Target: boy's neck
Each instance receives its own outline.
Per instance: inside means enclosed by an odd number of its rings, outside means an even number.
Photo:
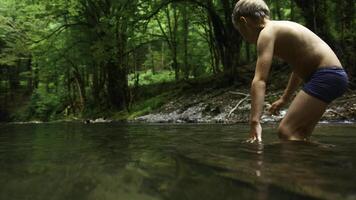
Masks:
[[[257,44],[257,41],[260,33],[267,25],[267,24],[271,22],[272,21],[266,18],[262,20],[261,23],[260,23],[256,26],[255,33],[255,37],[254,44]]]

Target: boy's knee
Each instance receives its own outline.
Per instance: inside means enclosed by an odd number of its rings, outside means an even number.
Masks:
[[[304,140],[306,132],[306,129],[300,127],[296,129],[293,129],[289,127],[286,125],[280,124],[278,128],[278,135],[281,140]]]
[[[289,129],[284,125],[280,124],[277,130],[278,131],[278,135],[280,139],[284,140],[288,140],[290,136]]]

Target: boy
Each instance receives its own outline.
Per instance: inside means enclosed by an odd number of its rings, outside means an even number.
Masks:
[[[282,106],[286,105],[302,81],[306,82],[303,88],[297,95],[291,104],[285,117],[281,122],[278,128],[279,138],[287,140],[307,140],[325,111],[329,103],[341,95],[346,91],[348,83],[348,78],[338,58],[329,46],[321,39],[311,31],[302,25],[293,22],[285,21],[273,21],[269,19],[269,8],[263,0],[239,0],[236,5],[232,15],[233,24],[247,42],[257,44],[257,53],[258,57],[256,65],[255,74],[251,86],[251,94],[250,137],[249,142],[262,142],[262,128],[260,122],[260,118],[263,111],[263,107],[266,87],[266,81],[270,70],[272,59],[275,56],[285,61],[291,66],[293,71],[290,76],[288,84],[283,94],[280,99],[273,103],[269,110],[272,114],[276,114]]]

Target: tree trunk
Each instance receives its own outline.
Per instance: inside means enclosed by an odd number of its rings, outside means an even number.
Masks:
[[[82,81],[77,77],[75,76],[74,80],[75,79],[76,86],[78,90],[79,99],[80,105],[80,110],[83,111],[85,104],[85,102],[83,92],[84,92],[83,85]]]
[[[189,28],[188,13],[187,9],[187,5],[186,1],[183,5],[183,35],[184,53],[184,59],[183,57],[184,63],[184,78],[187,79],[189,78],[190,68],[189,70],[188,57],[188,46]]]
[[[356,83],[356,79],[354,78],[356,75],[356,55],[355,57],[356,47],[355,45],[356,41],[356,35],[353,30],[356,25],[355,16],[355,6],[356,6],[353,0],[348,0],[346,1],[342,1],[337,5],[339,5],[341,10],[342,10],[341,14],[338,16],[340,17],[338,25],[339,29],[341,32],[341,40],[340,42],[342,46],[343,51],[342,55],[342,59],[344,67],[346,68],[350,75],[351,81],[352,83]]]
[[[27,61],[27,70],[29,74],[28,76],[27,83],[27,91],[28,93],[32,93],[33,89],[34,89],[33,84],[33,77],[32,62],[32,56],[29,56],[28,60]]]
[[[165,14],[167,21],[168,28],[168,33],[165,31],[160,20],[157,17],[156,20],[162,33],[164,38],[168,45],[171,53],[172,59],[172,69],[174,70],[175,74],[175,81],[179,80],[179,70],[180,72],[178,61],[177,54],[178,56],[178,43],[177,39],[178,31],[178,13],[175,5],[172,6],[173,14],[173,23],[171,20],[170,11],[167,7],[165,10]]]
[[[22,62],[17,62],[19,63],[15,66],[9,67],[8,69],[9,71],[8,78],[10,86],[10,92],[14,92],[15,90],[19,88],[20,84],[19,67],[19,66],[21,63]]]
[[[172,66],[174,70],[175,74],[175,79],[177,82],[180,78],[179,73],[179,69],[177,57],[177,47],[176,43],[173,43],[173,47],[172,51],[173,61]]]
[[[173,42],[172,41],[173,55],[173,65],[175,72],[175,79],[177,82],[180,78],[180,70],[178,62],[178,43],[177,39],[178,33],[178,11],[175,4],[173,4],[173,29],[171,33],[171,37]]]
[[[126,50],[126,46],[128,39],[126,34],[127,30],[127,25],[125,21],[118,18],[115,29],[116,31],[115,35],[117,50],[115,53],[116,58],[112,58],[107,64],[107,90],[110,102],[116,108],[120,110],[128,109],[128,102],[127,104],[128,95],[127,60],[128,58],[123,54]]]
[[[121,69],[120,70],[118,65],[112,61],[111,61],[106,64],[107,71],[107,90],[110,102],[114,107],[120,110],[124,109],[126,106],[126,100],[127,94],[126,96],[127,88],[127,78],[126,71]]]
[[[72,66],[73,74],[73,76],[78,93],[80,105],[79,104],[80,110],[81,111],[83,111],[84,107],[85,107],[86,99],[85,87],[84,76],[82,75],[77,67],[74,62],[71,62]]]
[[[161,69],[164,69],[165,65],[165,53],[164,55],[165,51],[165,44],[163,41],[161,44]]]
[[[208,21],[207,30],[205,31],[209,32],[207,34],[209,46],[211,57],[211,61],[212,69],[214,74],[217,74],[221,72],[220,68],[220,64],[221,58],[220,60],[219,49],[216,47],[218,46],[214,37],[213,29],[212,24],[210,17],[208,17]]]
[[[154,53],[152,49],[152,44],[150,43],[148,47],[148,50],[150,54],[151,64],[151,70],[154,75],[156,73],[155,66],[154,57]]]
[[[228,0],[221,0],[224,12],[224,18],[223,16],[224,21],[222,20],[213,7],[212,2],[208,2],[207,9],[208,14],[210,17],[212,23],[214,35],[217,45],[218,51],[222,60],[223,67],[224,73],[228,79],[230,83],[231,83],[238,79],[238,75],[236,69],[238,64],[241,44],[242,41],[240,35],[233,26],[231,18],[232,8],[233,4]]]

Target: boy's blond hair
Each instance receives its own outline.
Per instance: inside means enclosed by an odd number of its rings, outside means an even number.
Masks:
[[[262,0],[239,0],[236,4],[236,5],[233,11],[232,18],[234,23],[236,23],[239,19],[242,16],[246,17],[250,17],[257,20],[260,20],[264,18],[269,18],[270,11],[266,3]]]

